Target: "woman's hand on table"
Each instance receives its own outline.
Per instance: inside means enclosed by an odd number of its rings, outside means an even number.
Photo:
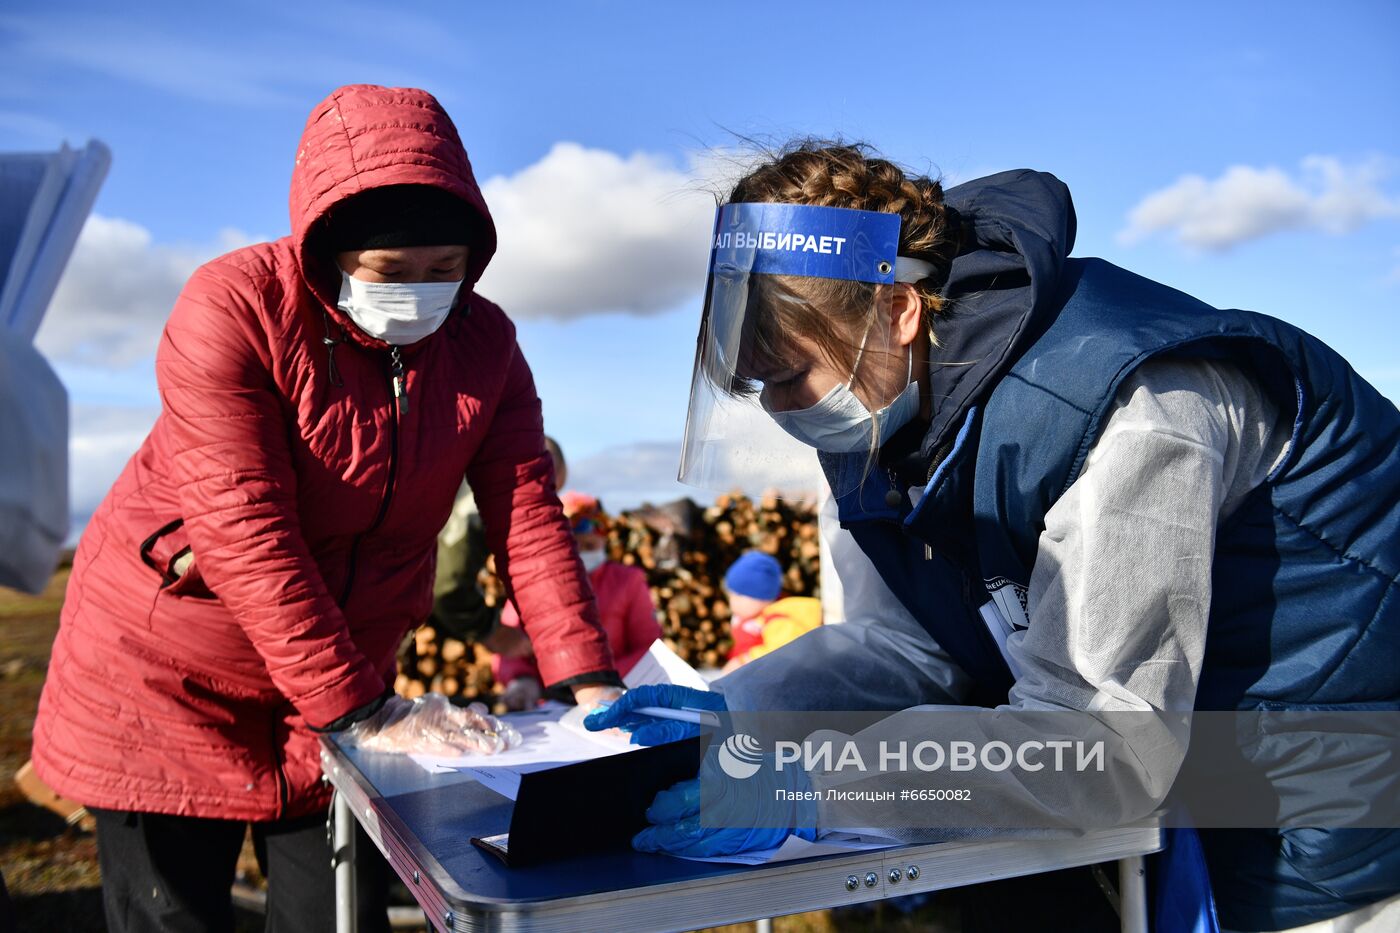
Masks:
[[[468,706],[457,706],[441,693],[431,693],[411,701],[396,695],[389,697],[377,712],[345,729],[342,734],[362,749],[379,752],[453,757],[464,754],[493,754],[519,744],[522,738],[518,731],[489,714],[485,706],[476,702]]]
[[[612,703],[624,695],[624,690],[615,686],[604,684],[579,684],[572,687],[574,698],[577,705],[585,711],[592,711],[602,703]]]

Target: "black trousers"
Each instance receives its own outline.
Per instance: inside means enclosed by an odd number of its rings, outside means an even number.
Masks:
[[[95,817],[105,912],[109,933],[232,933],[235,923],[230,891],[248,823],[244,822],[88,808]],[[295,819],[251,824],[258,863],[269,883],[265,929],[269,933],[331,933],[335,925],[334,881],[325,812]],[[390,870],[374,844],[357,824],[356,857],[360,931],[375,933],[388,932],[387,901]]]

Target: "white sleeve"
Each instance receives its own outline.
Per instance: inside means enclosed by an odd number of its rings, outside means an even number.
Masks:
[[[1147,362],[1125,383],[1080,476],[1047,513],[1028,593],[1029,629],[1011,636],[1008,646],[1022,670],[1009,698],[1013,708],[1182,711],[1192,709],[1204,651],[1216,526],[1268,473],[1288,435],[1277,410],[1239,368],[1215,361],[1164,360]]]
[[[847,620],[846,588],[843,578],[844,549],[855,544],[840,526],[837,502],[823,472],[820,476],[817,511],[819,551],[819,579],[823,624],[838,624]]]
[[[1236,367],[1215,361],[1162,360],[1145,363],[1124,385],[1081,474],[1047,514],[1028,594],[1029,629],[1009,636],[1008,648],[1020,671],[1004,710],[1140,711],[1128,735],[1120,735],[1100,716],[1102,734],[1116,740],[1121,753],[1109,784],[1068,786],[1054,795],[1057,821],[1070,826],[1094,825],[1109,814],[1128,820],[1150,813],[1166,795],[1185,755],[1190,721],[1180,714],[1192,710],[1203,657],[1211,593],[1211,572],[1217,522],[1267,476],[1288,437],[1287,426],[1251,380]],[[988,812],[987,826],[1009,814],[1023,814],[1027,824],[1049,804],[1031,795],[1012,770],[982,786],[972,807]],[[989,710],[979,730],[985,741],[1023,741],[1025,725]],[[911,717],[902,726],[900,713],[861,733],[861,741],[928,728],[929,719]],[[911,838],[942,838],[942,833],[905,832]],[[959,814],[966,821],[968,804],[960,804]]]

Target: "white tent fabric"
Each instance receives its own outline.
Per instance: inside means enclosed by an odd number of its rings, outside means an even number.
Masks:
[[[57,152],[0,154],[0,267],[5,271],[0,286],[0,322],[9,333],[33,340],[110,164],[111,153],[103,143],[93,140],[83,150],[74,150],[65,145]]]
[[[65,387],[32,343],[110,163],[110,152],[104,144],[94,140],[80,151],[64,146],[58,152],[0,154],[0,328],[0,480],[0,584],[37,593],[48,581],[68,531],[68,408]]]
[[[66,391],[44,357],[25,339],[0,332],[0,403],[5,409],[0,421],[0,585],[38,593],[48,582],[68,532],[68,408]]]

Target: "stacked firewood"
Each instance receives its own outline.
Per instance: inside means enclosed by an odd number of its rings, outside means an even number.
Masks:
[[[431,625],[425,625],[412,632],[400,648],[396,691],[403,696],[414,699],[430,691],[442,693],[450,697],[461,697],[470,701],[481,700],[490,704],[495,693],[491,668],[491,654],[479,645],[469,644],[454,638],[441,636]]]
[[[775,555],[786,569],[784,588],[789,595],[816,595],[819,571],[819,545],[814,509],[771,497],[756,501],[740,496],[722,496],[713,506],[702,511],[687,499],[662,508],[645,508],[621,515],[609,540],[610,558],[644,569],[657,607],[665,640],[680,657],[697,667],[721,666],[730,647],[729,610],[721,585],[724,572],[745,550],[756,549]]]
[[[787,595],[817,596],[820,551],[815,509],[810,505],[774,498],[753,499],[729,494],[704,510],[687,498],[661,507],[647,506],[615,516],[608,542],[609,558],[644,569],[666,642],[681,658],[699,668],[722,666],[730,647],[729,610],[722,588],[723,573],[743,552],[754,548],[775,555],[785,568],[784,590]],[[492,683],[489,652],[450,638],[441,639],[431,627],[423,626],[400,651],[399,693],[412,697],[430,690],[491,703],[502,687]],[[490,562],[479,580],[488,603],[498,606],[505,602],[505,589]]]

